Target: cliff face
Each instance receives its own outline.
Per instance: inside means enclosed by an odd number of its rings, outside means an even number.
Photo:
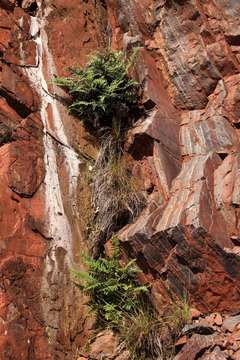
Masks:
[[[0,163],[0,279],[0,359],[75,359],[91,328],[92,321],[87,314],[86,301],[70,280],[69,269],[79,264],[79,250],[85,246],[81,198],[82,193],[79,152],[95,153],[91,138],[82,127],[79,121],[68,114],[64,105],[57,100],[62,93],[49,82],[55,74],[62,75],[67,73],[67,67],[77,64],[84,65],[90,52],[110,45],[115,49],[129,50],[134,46],[139,46],[135,74],[143,88],[142,102],[148,114],[146,118],[138,121],[130,132],[125,146],[134,161],[133,174],[142,178],[148,197],[147,207],[136,221],[121,230],[120,237],[127,254],[136,258],[144,273],[143,279],[152,282],[152,295],[157,307],[167,294],[167,287],[178,294],[189,292],[192,304],[202,311],[238,311],[240,304],[240,244],[239,221],[240,194],[239,189],[240,159],[239,155],[240,87],[239,63],[240,59],[240,6],[238,0],[141,0],[107,0],[103,1],[77,0],[22,1],[0,0]]]

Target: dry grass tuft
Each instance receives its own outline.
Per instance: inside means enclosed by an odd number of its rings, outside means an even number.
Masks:
[[[119,329],[122,340],[122,346],[128,349],[130,353],[130,360],[170,360],[174,358],[175,354],[175,343],[180,334],[183,327],[189,322],[190,318],[189,303],[185,298],[175,298],[165,311],[162,308],[161,315],[154,312],[152,307],[144,304],[138,309],[134,313],[126,315],[125,319],[122,324],[121,328]]]
[[[101,247],[107,239],[109,239],[113,234],[140,214],[145,204],[145,199],[130,171],[127,166],[126,162],[122,156],[122,152],[117,148],[119,144],[115,142],[113,136],[108,136],[102,144],[99,155],[94,167],[94,177],[91,185],[92,193],[92,205],[95,210],[94,227],[98,229],[97,235],[93,239],[94,247],[93,255],[96,256],[101,251]]]
[[[132,314],[127,316],[123,323],[122,327],[120,329],[120,334],[124,345],[129,351],[131,360],[157,359],[161,358],[162,354],[162,344],[160,335],[161,329],[161,322],[157,320],[153,313],[146,310],[141,309]]]

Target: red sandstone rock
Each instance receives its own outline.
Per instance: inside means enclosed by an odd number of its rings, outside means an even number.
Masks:
[[[219,326],[221,326],[223,322],[223,320],[221,314],[217,313],[216,312],[214,319],[214,323]]]
[[[90,355],[91,358],[98,360],[100,360],[105,357],[106,358],[112,359],[116,357],[116,353],[118,342],[116,336],[114,336],[113,332],[109,330],[110,331],[105,331],[99,334],[94,342],[91,346]]]
[[[177,356],[175,356],[174,360],[192,360],[196,359],[198,354],[206,349],[206,350],[210,347],[216,345],[220,345],[222,342],[221,338],[215,335],[208,335],[210,336],[204,335],[194,335],[183,348]]]
[[[225,3],[217,9],[215,4],[208,2],[194,6],[188,3],[163,2],[156,13],[146,0],[145,5],[152,15],[148,19],[158,29],[154,32],[152,54],[159,71],[168,82],[168,86],[161,88],[161,96],[158,100],[152,96],[152,90],[159,81],[157,76],[150,75],[148,81],[153,83],[150,88],[145,87],[145,97],[149,96],[160,108],[162,96],[167,124],[159,122],[159,126],[153,126],[157,121],[150,115],[147,120],[133,130],[129,149],[140,160],[147,155],[150,159],[151,153],[145,151],[152,144],[151,138],[158,140],[160,151],[155,153],[154,160],[155,167],[159,164],[158,173],[159,183],[158,187],[162,193],[162,200],[158,209],[149,214],[145,212],[134,225],[128,227],[121,232],[121,237],[127,248],[131,247],[132,255],[141,258],[141,264],[148,264],[146,271],[159,276],[165,284],[170,282],[174,289],[192,288],[193,298],[198,297],[197,304],[207,301],[212,310],[223,310],[229,302],[228,309],[232,310],[233,302],[239,302],[239,295],[237,291],[231,295],[224,291],[226,276],[221,277],[221,281],[217,280],[219,273],[209,269],[207,264],[214,263],[222,264],[222,270],[232,277],[232,269],[231,262],[239,263],[238,254],[234,249],[232,236],[238,237],[239,229],[236,225],[239,212],[238,207],[238,164],[239,140],[238,132],[230,123],[238,123],[238,77],[239,65],[236,57],[237,51],[229,47],[231,40],[226,41],[221,32],[229,33],[227,21],[238,23],[237,15],[237,5],[232,3],[229,8]],[[176,139],[171,146],[169,142],[175,138],[174,131],[168,129],[178,126],[177,113],[171,112],[173,117],[169,117],[170,106],[165,103],[166,92],[172,96],[174,104],[184,109],[181,116],[180,145]],[[184,158],[181,171],[177,177],[178,171],[171,172],[172,167],[170,158],[164,163],[159,161],[165,148],[172,157],[180,152]],[[199,265],[189,272],[187,263],[192,261],[193,253],[189,248],[196,250],[191,239],[193,225],[198,237],[198,254],[204,254],[202,260],[198,256]],[[182,257],[184,250],[178,254],[179,242],[177,234],[181,237],[185,231],[187,255]],[[133,22],[132,29],[133,36],[142,31],[142,22],[140,14]],[[114,9],[114,3],[110,2],[111,10],[123,31],[123,26],[120,21],[120,12]],[[200,242],[201,229],[207,230],[212,240]],[[134,2],[131,14],[125,16],[132,19],[133,14],[139,14],[141,6]],[[145,56],[141,70],[147,67],[154,68],[150,59]],[[200,250],[201,246],[205,247],[206,242],[213,245],[211,251]],[[151,35],[146,30],[145,35],[147,47],[151,42]],[[156,52],[157,47],[165,61],[164,65]],[[196,295],[197,289],[202,289],[204,293]],[[120,7],[124,11],[125,4],[122,0]],[[230,281],[226,288],[231,289]],[[229,265],[225,262],[229,256]],[[186,270],[186,280],[183,275]],[[149,73],[145,70],[147,78]],[[197,41],[202,37],[203,41]]]
[[[9,169],[8,173],[9,185],[12,190],[22,196],[31,197],[37,190],[42,182],[44,178],[44,168],[42,148],[35,141],[27,142],[22,141],[14,143],[11,148],[11,154],[13,162]]]
[[[227,358],[227,356],[223,351],[222,352],[218,346],[214,351],[209,354],[206,354],[204,355],[199,359],[204,360],[226,360]]]
[[[239,350],[233,354],[232,357],[234,360],[240,360],[240,350]]]
[[[0,0],[0,8],[2,8],[8,10],[13,10],[16,2],[16,0]]]
[[[24,117],[28,116],[31,112],[36,111],[38,106],[38,99],[36,94],[34,90],[29,85],[29,80],[18,67],[11,67],[4,64],[2,68],[0,85],[0,90],[2,95],[20,116]]]
[[[147,119],[135,125],[126,148],[133,155],[135,174],[144,178],[145,190],[151,193],[148,206],[140,218],[121,232],[121,239],[131,257],[135,257],[144,270],[143,278],[154,282],[152,292],[157,306],[167,298],[165,289],[169,287],[178,294],[188,291],[193,304],[202,311],[224,311],[239,310],[240,263],[238,250],[240,205],[239,182],[239,122],[240,116],[239,83],[240,42],[239,23],[239,5],[237,1],[165,1],[155,2],[151,0],[131,1],[80,2],[76,0],[54,0],[46,24],[48,39],[47,43],[52,53],[57,74],[67,73],[67,67],[77,64],[84,65],[90,53],[111,43],[113,47],[129,49],[136,45],[142,45],[136,63],[136,75],[143,89],[143,105],[148,113]],[[44,177],[42,139],[42,127],[39,112],[40,100],[25,74],[24,66],[36,66],[36,45],[29,35],[30,17],[12,0],[0,0],[0,47],[1,65],[0,134],[10,133],[7,141],[0,142],[0,221],[0,266],[3,289],[0,293],[1,332],[0,353],[4,358],[30,359],[73,359],[78,348],[84,345],[87,331],[91,331],[92,323],[85,319],[84,310],[73,314],[73,300],[62,296],[67,293],[65,280],[54,284],[55,297],[42,299],[40,295],[40,283],[47,278],[43,273],[44,260],[47,256],[46,241],[50,241],[46,231],[42,182]],[[80,131],[76,120],[65,115],[65,124],[71,143],[78,145]],[[42,309],[47,306],[52,310],[49,322],[56,326],[53,349],[49,349],[49,328],[43,321]],[[207,349],[210,339],[195,338],[187,346],[193,359],[199,349]],[[210,359],[223,358],[223,351],[205,355]],[[31,12],[32,1],[22,1],[21,7]],[[49,81],[51,76],[44,63],[44,70]],[[59,173],[63,174],[61,159],[59,155]],[[60,252],[60,263],[62,267],[64,254]],[[214,317],[215,323],[220,326],[221,320]],[[62,319],[56,319],[62,308]],[[3,335],[7,328],[8,336]],[[74,233],[76,239],[80,233]],[[75,298],[79,297],[76,289]]]
[[[196,319],[200,317],[202,313],[198,310],[194,308],[191,308],[190,311],[190,315],[191,319]]]
[[[229,331],[232,332],[240,322],[240,315],[236,316],[233,316],[228,318],[224,320],[223,325],[224,328]]]
[[[188,340],[187,336],[183,336],[179,338],[175,344],[176,347],[181,346],[186,344]]]

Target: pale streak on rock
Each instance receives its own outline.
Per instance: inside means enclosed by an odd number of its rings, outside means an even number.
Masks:
[[[64,208],[63,198],[59,175],[59,170],[57,164],[56,149],[53,139],[48,134],[48,130],[51,126],[49,117],[48,108],[52,108],[52,116],[53,122],[52,129],[61,142],[65,143],[67,147],[61,147],[63,153],[68,176],[69,191],[68,195],[72,200],[72,208],[74,208],[75,194],[79,170],[79,162],[74,150],[70,148],[58,107],[57,101],[49,95],[48,88],[44,73],[44,59],[47,59],[47,66],[48,76],[53,77],[54,65],[48,45],[47,35],[44,29],[45,23],[45,18],[31,17],[30,35],[34,38],[37,45],[38,52],[37,67],[26,70],[30,80],[38,91],[41,98],[41,107],[40,112],[42,121],[44,125],[44,132],[45,166],[46,170],[45,183],[45,196],[46,212],[48,219],[48,227],[49,236],[52,238],[50,246],[45,262],[45,274],[43,278],[42,290],[43,296],[43,310],[46,322],[54,338],[59,325],[61,305],[61,298],[57,301],[53,300],[58,292],[58,288],[62,282],[67,284],[68,274],[69,269],[72,265],[73,260],[72,249],[72,230]]]

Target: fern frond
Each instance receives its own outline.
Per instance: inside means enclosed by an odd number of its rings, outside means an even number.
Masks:
[[[62,87],[67,90],[72,97],[72,102],[69,108],[70,112],[78,115],[80,118],[95,127],[95,119],[98,119],[98,124],[103,127],[107,125],[112,126],[112,122],[114,118],[118,119],[124,117],[126,122],[128,121],[128,111],[123,112],[121,108],[129,109],[135,105],[137,101],[137,92],[138,86],[137,82],[129,78],[128,73],[129,62],[121,51],[112,51],[103,53],[97,53],[91,57],[86,67],[82,69],[78,67],[69,69],[71,74],[69,77],[57,77],[52,80],[55,84]]]

